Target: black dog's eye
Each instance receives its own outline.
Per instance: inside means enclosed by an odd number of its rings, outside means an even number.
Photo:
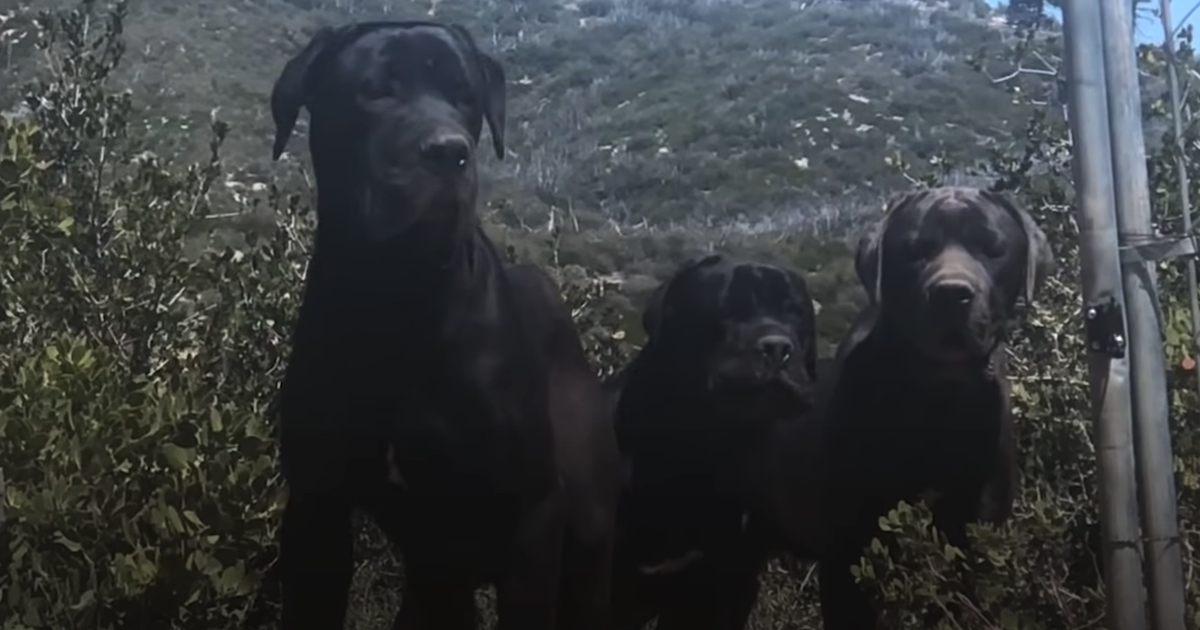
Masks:
[[[1006,244],[1002,241],[998,239],[991,239],[984,243],[982,250],[985,255],[991,258],[998,258],[1003,257],[1006,252]]]
[[[937,243],[934,239],[925,237],[919,237],[909,242],[908,247],[908,251],[909,257],[913,260],[922,260],[931,257],[936,251],[937,247]]]
[[[469,109],[474,109],[477,104],[477,100],[473,91],[468,88],[463,88],[459,93],[457,101],[460,106]]]
[[[370,100],[375,100],[387,97],[389,93],[382,83],[372,78],[368,78],[361,81],[358,86],[358,95],[362,98]]]

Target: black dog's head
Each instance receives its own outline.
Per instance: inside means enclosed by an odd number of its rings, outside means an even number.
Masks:
[[[1043,232],[1026,213],[1003,194],[967,187],[939,187],[906,194],[891,202],[884,216],[859,241],[855,270],[874,303],[880,308],[883,322],[916,346],[928,358],[938,362],[955,363],[987,356],[1002,339],[1019,299],[1030,304],[1047,275],[1052,274],[1055,263]]]
[[[279,159],[303,106],[310,112],[310,147],[321,199],[319,220],[325,229],[361,245],[383,242],[415,229],[421,242],[438,244],[462,235],[474,224],[474,206],[477,193],[476,147],[486,120],[498,159],[504,156],[505,79],[501,64],[478,49],[470,34],[457,25],[426,22],[371,22],[318,31],[304,49],[288,62],[272,91],[271,102],[276,131],[273,154]]]
[[[722,255],[714,255],[686,263],[653,293],[642,319],[649,339],[643,352],[669,358],[657,367],[679,372],[672,376],[696,388],[697,401],[716,413],[776,417],[802,413],[811,407],[816,360],[814,308],[803,278],[794,272],[769,265],[734,261]]]

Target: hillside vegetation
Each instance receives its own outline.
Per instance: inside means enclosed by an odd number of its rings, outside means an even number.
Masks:
[[[487,228],[516,258],[538,261],[559,281],[598,373],[611,374],[637,349],[639,297],[686,257],[714,249],[792,266],[804,273],[821,308],[818,329],[826,353],[863,302],[845,239],[896,190],[939,182],[971,182],[1008,190],[1037,217],[1051,239],[1061,268],[1013,341],[1012,378],[1021,453],[1021,493],[1012,522],[978,529],[972,554],[957,554],[932,532],[924,506],[900,506],[888,519],[905,544],[894,554],[869,548],[860,571],[891,619],[921,629],[925,612],[953,605],[967,612],[936,630],[1054,630],[1104,627],[1095,465],[1081,329],[1077,237],[1067,135],[1052,73],[1060,44],[1052,26],[1031,39],[1001,26],[980,2],[837,0],[781,1],[586,0],[578,3],[442,0],[434,4],[353,0],[185,0],[102,5],[92,0],[61,0],[37,21],[11,0],[2,0],[6,114],[0,117],[0,447],[5,521],[0,529],[0,628],[197,629],[272,628],[277,620],[276,539],[283,488],[269,416],[287,350],[314,226],[303,132],[280,163],[269,163],[268,90],[284,62],[320,24],[380,15],[429,15],[462,22],[504,60],[511,80],[510,153],[502,163],[487,158]],[[1167,263],[1160,275],[1184,554],[1189,577],[1200,565],[1200,412],[1182,273]],[[404,571],[376,530],[361,527],[350,629],[384,629],[397,604]],[[819,629],[812,567],[786,558],[771,564],[752,629]],[[1162,142],[1162,57],[1145,50],[1142,65],[1156,228],[1181,231],[1173,160]],[[1189,627],[1200,628],[1200,580],[1188,578]],[[1200,166],[1200,127],[1187,125],[1185,165]],[[968,602],[960,586],[970,580],[981,596]],[[1200,107],[1200,91],[1191,86],[1187,111]],[[1196,68],[1188,41],[1179,55]]]
[[[495,190],[507,202],[497,207],[500,220],[511,225],[546,223],[549,206],[572,211],[583,222],[614,220],[624,224],[705,221],[791,224],[830,221],[876,206],[879,192],[907,183],[888,162],[897,158],[921,164],[938,155],[968,165],[1018,134],[1029,111],[969,63],[981,50],[998,49],[1014,36],[994,20],[982,0],[601,0],[563,1],[415,0],[134,0],[124,28],[128,50],[113,87],[130,87],[146,109],[148,127],[174,155],[196,160],[207,148],[194,138],[216,108],[232,127],[225,154],[231,173],[249,183],[291,173],[307,160],[303,134],[291,144],[293,158],[276,169],[269,164],[270,115],[264,103],[279,69],[317,27],[353,18],[434,16],[463,23],[506,64],[510,78],[510,153],[502,164],[492,163]]]

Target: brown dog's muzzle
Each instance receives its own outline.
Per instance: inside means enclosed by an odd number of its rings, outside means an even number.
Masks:
[[[949,357],[977,353],[990,345],[988,335],[990,316],[988,300],[989,287],[987,272],[978,261],[959,248],[949,248],[931,262],[923,284],[923,316],[917,325],[924,329],[925,342],[935,354]]]

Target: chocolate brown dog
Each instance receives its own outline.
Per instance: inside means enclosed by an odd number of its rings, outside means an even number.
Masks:
[[[477,192],[476,147],[486,120],[497,158],[504,156],[505,76],[501,64],[479,50],[469,34],[458,26],[427,22],[373,22],[320,30],[280,75],[271,98],[276,128],[274,155],[280,156],[302,107],[310,111],[310,148],[318,186],[317,234],[280,404],[282,465],[290,493],[282,524],[283,629],[342,629],[352,568],[351,509],[364,508],[401,549],[406,572],[405,593],[395,628],[475,630],[474,589],[488,582],[497,586],[499,628],[509,630],[601,628],[607,622],[613,537],[621,477],[615,436],[597,378],[587,362],[568,312],[549,277],[533,266],[508,266],[481,228],[475,208]]]
[[[820,554],[820,591],[825,630],[874,630],[878,617],[849,572],[869,540],[878,534],[878,518],[902,499],[913,503],[920,495],[931,499],[935,523],[955,546],[966,548],[966,524],[975,521],[1001,522],[1010,515],[1016,483],[1015,449],[1006,368],[1005,342],[1019,302],[1030,303],[1055,263],[1043,233],[1028,214],[1003,195],[973,188],[946,187],[917,191],[898,198],[860,240],[855,269],[872,299],[839,347],[831,380],[822,382],[823,436],[824,519],[835,539]]]

